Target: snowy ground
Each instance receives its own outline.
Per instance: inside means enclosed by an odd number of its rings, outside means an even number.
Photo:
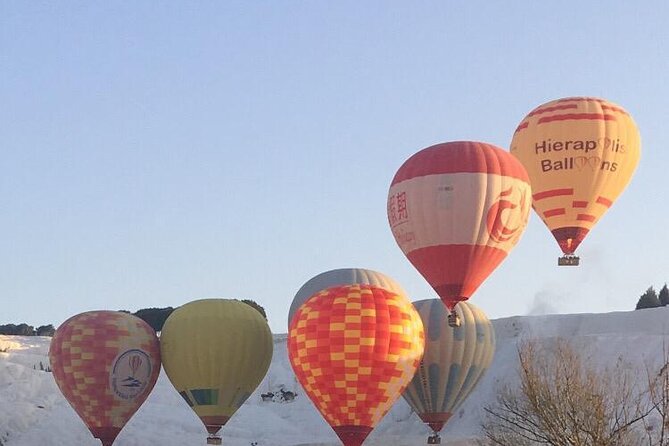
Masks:
[[[660,362],[669,331],[669,307],[619,313],[516,317],[494,320],[498,341],[496,356],[490,370],[474,392],[442,432],[443,444],[450,446],[471,446],[478,434],[482,406],[495,399],[495,389],[502,383],[512,381],[515,374],[517,344],[521,339],[563,337],[571,340],[600,366],[613,365],[620,359],[638,365],[639,369]],[[5,446],[60,445],[98,445],[57,389],[51,374],[40,370],[40,363],[46,367],[49,338],[0,336],[0,357],[0,444]],[[254,441],[259,446],[331,446],[340,445],[336,436],[313,407],[296,382],[288,361],[285,335],[275,335],[275,353],[268,376],[256,392],[222,430],[225,446],[250,446]],[[159,381],[149,398],[120,434],[115,445],[120,446],[205,444],[204,427],[174,390],[165,375],[161,374]],[[392,445],[403,446],[424,444],[428,430],[401,398],[364,444],[368,446]],[[262,402],[260,394],[270,389],[277,391],[280,386],[299,394],[294,402]]]

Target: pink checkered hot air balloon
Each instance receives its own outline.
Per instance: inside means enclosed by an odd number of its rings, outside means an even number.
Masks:
[[[161,365],[159,342],[153,329],[141,319],[125,313],[110,311],[93,311],[77,315],[64,322],[55,333],[50,346],[49,357],[54,378],[62,393],[95,437],[101,440],[103,446],[111,446],[121,430],[149,395],[158,377]]]

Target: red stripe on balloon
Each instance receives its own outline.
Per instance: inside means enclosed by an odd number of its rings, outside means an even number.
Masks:
[[[528,128],[529,124],[529,122],[523,122],[517,127],[514,133],[517,133],[522,130]]]
[[[608,103],[608,101],[599,98],[591,97],[571,97],[567,98],[564,98],[553,102],[561,103],[564,102],[573,102],[575,101],[580,102],[587,101],[603,103]]]
[[[596,199],[596,203],[604,205],[608,207],[611,207],[613,203],[613,201],[601,196],[600,196]]]
[[[573,195],[575,189],[571,188],[564,188],[560,189],[554,189],[536,193],[537,194],[533,194],[533,200],[538,201],[543,199],[550,198],[560,196],[564,196]]]
[[[572,203],[572,207],[575,208],[586,208],[588,204],[588,201],[573,201]]]
[[[528,117],[533,116],[544,113],[561,110],[570,109],[574,109],[578,108],[578,104],[566,104],[562,105],[550,106],[548,107],[538,108],[532,111],[528,116]]]
[[[577,215],[576,219],[579,221],[584,221],[593,222],[596,220],[596,216],[588,214],[577,214]]]
[[[417,249],[406,255],[414,266],[424,277],[444,301],[455,302],[468,299],[497,266],[502,262],[507,255],[506,251],[493,247],[481,245],[453,244],[449,245],[440,245]]]
[[[466,141],[458,141],[439,144],[424,149],[411,156],[400,168],[393,179],[391,186],[406,180],[431,175],[457,173],[476,173],[493,174],[516,178],[529,183],[529,179],[526,170],[514,156],[498,147],[487,143]]]
[[[602,104],[601,107],[604,110],[608,110],[622,113],[626,115],[630,115],[625,110],[619,107],[608,105],[606,105]]]
[[[566,212],[565,208],[554,208],[556,209],[551,209],[543,212],[544,217],[550,218],[555,216],[564,215]]]
[[[538,125],[542,124],[556,121],[575,120],[595,120],[614,121],[617,119],[614,115],[599,113],[571,113],[567,114],[563,114],[543,117],[538,120]]]

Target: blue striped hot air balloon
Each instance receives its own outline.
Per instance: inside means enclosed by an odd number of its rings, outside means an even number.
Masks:
[[[492,362],[495,348],[495,334],[491,322],[479,308],[467,302],[459,302],[455,308],[463,323],[458,327],[450,327],[447,322],[448,311],[440,299],[430,299],[413,302],[424,324],[426,336],[424,356],[413,379],[403,394],[405,399],[424,422],[434,431],[428,439],[428,444],[440,444],[439,433],[454,412],[471,393]]]

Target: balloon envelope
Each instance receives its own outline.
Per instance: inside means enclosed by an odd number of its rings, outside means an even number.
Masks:
[[[125,313],[109,311],[93,311],[77,315],[67,320],[56,331],[50,344],[49,357],[54,378],[62,393],[95,437],[101,440],[104,446],[111,445],[123,427],[146,399],[154,386],[160,371],[160,351],[159,342],[153,329],[141,319]]]
[[[188,303],[177,309],[168,317],[161,333],[161,347],[164,368],[174,387],[201,420],[211,435],[215,434],[241,406],[261,382],[267,372],[272,358],[273,346],[272,334],[266,321],[257,310],[240,301],[224,299],[204,299]]]
[[[516,158],[499,148],[486,143],[462,141],[439,144],[425,149],[413,155],[400,167],[391,184],[388,199],[388,217],[392,232],[399,246],[414,266],[424,276],[450,310],[458,302],[469,298],[480,285],[503,260],[519,239],[527,224],[531,202],[531,191],[526,171]]]
[[[552,233],[564,253],[571,255],[628,184],[637,166],[640,156],[640,136],[632,117],[620,106],[602,99],[582,97],[560,99],[543,104],[536,108],[523,119],[514,134],[511,144],[511,153],[521,161],[529,174],[533,191],[533,205],[536,212]]]
[[[403,394],[405,399],[423,421],[429,425],[435,432],[439,432],[452,415],[474,389],[492,362],[495,348],[495,334],[491,322],[479,308],[467,302],[461,302],[454,308],[460,315],[462,323],[460,327],[451,327],[446,323],[447,310],[439,299],[429,299],[413,303],[424,324],[426,335],[425,352],[417,372]]]
[[[293,317],[298,308],[310,297],[320,291],[335,286],[362,284],[371,285],[391,291],[401,295],[406,295],[401,286],[393,279],[379,272],[367,269],[357,268],[343,268],[324,272],[312,278],[301,287],[296,294],[293,300],[289,311],[288,322],[289,327]]]
[[[298,310],[291,324],[288,341],[289,357],[295,374],[309,397],[346,446],[359,446],[399,396],[414,374],[423,352],[424,336],[421,320],[411,303],[402,295],[369,285],[350,285],[325,289],[306,301]]]

